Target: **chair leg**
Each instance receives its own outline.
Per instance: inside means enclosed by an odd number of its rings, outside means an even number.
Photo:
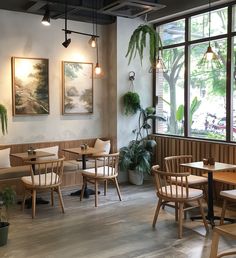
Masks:
[[[80,201],[84,200],[83,199],[85,189],[86,183],[86,179],[83,175],[83,183],[80,196]]]
[[[179,222],[178,237],[181,238],[182,238],[182,231],[183,217],[183,212],[184,210],[183,209],[184,203],[179,203]]]
[[[119,200],[122,201],[121,196],[121,195],[118,182],[117,178],[114,179],[117,192],[118,196],[119,196]]]
[[[226,211],[227,204],[227,200],[225,198],[223,201],[222,211],[221,214],[220,225],[223,225],[224,223],[224,219]]]
[[[155,227],[156,223],[159,213],[160,209],[162,205],[162,200],[163,199],[159,198],[155,212],[152,225],[153,229]]]
[[[65,213],[64,204],[61,192],[60,186],[58,186],[57,191],[59,197],[60,205],[61,205],[62,213]]]
[[[95,207],[97,207],[98,203],[98,182],[95,178]]]
[[[107,190],[107,180],[105,180],[104,183],[104,196],[106,196]]]
[[[24,211],[26,198],[26,191],[25,189],[22,203],[22,211]]]
[[[51,206],[54,206],[54,189],[52,187],[51,192]]]
[[[211,247],[210,258],[217,258],[218,247],[219,241],[219,235],[214,229],[213,231],[212,242]]]
[[[178,202],[175,202],[175,220],[177,223],[178,219],[178,211],[179,207],[178,206]]]
[[[207,184],[204,184],[203,187],[204,198],[207,203],[208,197],[208,191]]]
[[[35,218],[36,204],[36,190],[32,190],[32,218]]]
[[[199,207],[203,220],[204,225],[207,232],[209,231],[208,225],[206,219],[204,212],[204,210],[202,204],[202,199],[198,199],[198,203]]]

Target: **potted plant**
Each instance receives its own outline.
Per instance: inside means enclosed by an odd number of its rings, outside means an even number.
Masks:
[[[138,128],[132,131],[136,134],[136,139],[132,141],[127,146],[120,148],[120,158],[119,165],[121,170],[128,170],[129,180],[132,184],[140,185],[143,184],[144,173],[150,173],[151,164],[152,160],[152,156],[156,145],[156,142],[147,138],[148,136],[149,129],[151,129],[151,125],[149,121],[156,119],[161,120],[165,120],[161,117],[155,115],[155,108],[151,107],[148,107],[144,109],[140,107],[140,112],[138,120]]]
[[[3,135],[5,135],[5,134],[7,131],[7,110],[5,106],[1,104],[0,105],[0,115],[1,127]]]
[[[139,93],[129,91],[128,92],[124,94],[123,98],[124,106],[124,111],[125,115],[132,115],[136,113],[140,108],[140,98],[138,94]]]
[[[8,222],[8,211],[9,207],[15,203],[16,195],[15,191],[11,188],[9,187],[5,187],[0,193],[0,246],[7,244],[8,234],[9,223]]]

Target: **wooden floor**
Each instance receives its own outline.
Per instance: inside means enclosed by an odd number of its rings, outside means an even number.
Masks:
[[[177,237],[177,225],[174,219],[174,212],[172,208],[163,209],[157,223],[156,231],[151,226],[157,200],[155,194],[152,182],[145,182],[144,186],[121,185],[121,189],[123,200],[124,201],[120,202],[113,187],[109,187],[107,196],[99,195],[99,207],[95,209],[93,196],[80,202],[78,197],[72,197],[68,194],[72,191],[63,191],[63,196],[66,208],[66,213],[62,214],[58,206],[53,208],[49,205],[39,205],[36,209],[36,217],[33,221],[31,218],[31,210],[20,211],[19,204],[11,214],[9,238],[7,246],[0,247],[0,257],[19,258],[81,258],[120,258],[172,258],[184,258],[188,257],[195,258],[208,258],[210,250],[212,231],[206,236],[205,230],[202,223],[197,221],[192,222],[188,219],[184,222],[183,239],[179,240]],[[233,242],[224,238],[220,243],[220,249],[233,246]],[[231,215],[235,216],[235,211],[231,211]],[[216,210],[220,211],[220,209],[216,207]]]

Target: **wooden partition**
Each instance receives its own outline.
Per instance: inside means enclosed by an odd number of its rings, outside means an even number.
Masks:
[[[155,140],[157,142],[157,146],[155,155],[154,159],[154,163],[159,165],[163,171],[164,167],[164,157],[175,155],[189,154],[193,156],[193,161],[199,161],[205,158],[214,157],[215,161],[228,163],[232,164],[236,164],[236,145],[234,144],[223,143],[206,141],[202,140],[188,139],[179,138],[155,135],[151,135],[150,138]]]

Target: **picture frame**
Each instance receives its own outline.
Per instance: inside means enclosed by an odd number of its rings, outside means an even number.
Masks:
[[[48,115],[50,111],[49,108],[49,73],[48,69],[49,65],[49,60],[44,58],[34,58],[16,57],[12,57],[11,61],[12,65],[12,94],[13,114],[14,116],[21,115]]]
[[[78,62],[62,61],[62,86],[63,90],[62,97],[62,115],[83,114],[89,114],[93,113],[93,63],[83,62]]]

